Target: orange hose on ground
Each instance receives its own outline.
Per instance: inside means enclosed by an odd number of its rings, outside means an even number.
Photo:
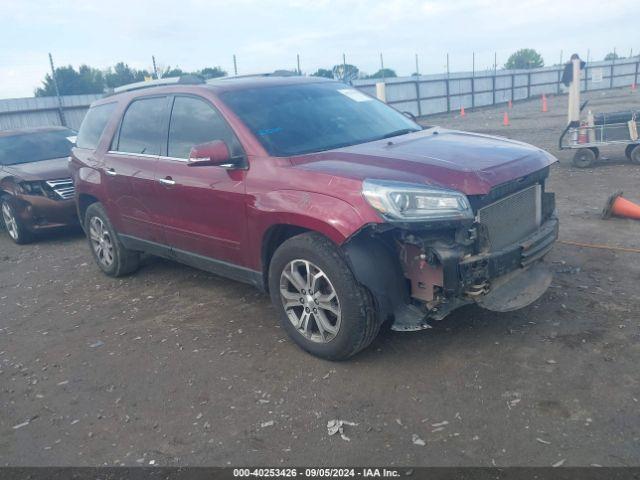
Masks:
[[[632,253],[640,253],[640,249],[633,248],[612,246],[599,244],[593,244],[577,242],[572,241],[558,240],[558,243],[561,243],[567,245],[589,248],[601,249],[617,251]]]

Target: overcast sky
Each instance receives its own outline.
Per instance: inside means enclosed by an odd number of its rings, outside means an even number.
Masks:
[[[57,65],[88,65],[103,68],[122,60],[135,68],[150,68],[152,53],[161,65],[178,66],[186,70],[218,65],[233,73],[232,54],[237,54],[239,74],[253,73],[296,68],[296,53],[300,53],[302,72],[311,73],[320,67],[330,68],[346,54],[347,60],[369,74],[379,69],[381,52],[386,67],[395,69],[398,75],[409,75],[415,71],[415,53],[419,55],[420,73],[439,73],[445,70],[446,52],[450,54],[451,71],[470,70],[474,50],[477,70],[492,66],[494,50],[501,66],[511,52],[524,47],[536,48],[543,56],[546,64],[558,63],[562,48],[565,60],[575,51],[585,58],[589,48],[592,59],[600,59],[615,47],[620,55],[628,56],[631,49],[640,53],[640,35],[638,31],[640,0],[341,0],[154,0],[0,0],[0,98],[31,96],[48,69],[47,53],[51,52]]]

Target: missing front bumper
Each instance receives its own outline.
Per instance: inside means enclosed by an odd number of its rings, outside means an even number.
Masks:
[[[523,308],[531,304],[543,295],[551,283],[552,279],[552,273],[544,262],[539,262],[525,269],[518,269],[491,282],[491,287],[488,293],[477,297],[475,300],[478,305],[488,310],[499,312],[507,312]]]

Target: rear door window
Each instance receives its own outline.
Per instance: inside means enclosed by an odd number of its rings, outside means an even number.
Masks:
[[[223,140],[229,148],[232,157],[242,156],[242,149],[239,142],[228,124],[215,108],[207,102],[198,98],[182,96],[176,96],[173,106],[169,128],[168,147],[168,156],[178,158],[188,158],[192,147],[215,140]]]
[[[76,143],[77,147],[95,150],[99,142],[103,132],[116,106],[116,103],[109,103],[90,108],[85,117],[82,123],[78,134]]]
[[[164,117],[166,111],[167,97],[153,97],[133,101],[126,110],[121,125],[117,143],[116,151],[135,154],[154,155],[160,155],[162,142],[166,137]]]

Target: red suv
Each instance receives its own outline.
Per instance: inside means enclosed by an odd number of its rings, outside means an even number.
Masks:
[[[70,163],[79,212],[95,260],[105,274],[117,277],[136,271],[141,252],[158,255],[268,290],[288,334],[305,350],[326,359],[345,359],[371,344],[384,321],[401,331],[429,328],[428,320],[440,320],[454,309],[471,302],[499,312],[524,307],[542,295],[552,279],[542,260],[558,236],[554,194],[545,191],[545,182],[555,157],[538,148],[511,140],[420,125],[385,104],[344,84],[317,78],[256,76],[200,82],[193,80],[158,86],[139,84],[93,103],[81,127]]]

